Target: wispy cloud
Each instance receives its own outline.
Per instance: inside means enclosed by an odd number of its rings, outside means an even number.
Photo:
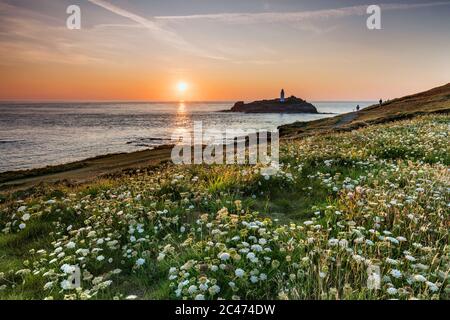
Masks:
[[[289,12],[274,12],[252,13],[229,13],[207,14],[195,15],[173,16],[156,16],[155,19],[160,21],[177,22],[199,20],[211,20],[215,22],[235,23],[244,24],[264,23],[285,22],[299,22],[307,20],[319,19],[340,18],[351,16],[358,16],[365,15],[368,5],[361,5],[334,9],[330,9],[311,11]],[[381,4],[381,9],[387,11],[396,10],[407,10],[428,7],[433,7],[437,6],[450,5],[450,2],[435,2],[411,4]]]
[[[199,20],[235,24],[275,23],[280,22],[303,23],[300,25],[294,25],[294,27],[309,31],[316,33],[323,33],[334,29],[335,27],[324,30],[310,23],[315,20],[326,19],[334,19],[343,18],[351,16],[359,16],[366,15],[367,5],[363,5],[331,9],[311,11],[283,12],[241,13],[222,13],[175,16],[157,16],[150,18],[146,18],[110,3],[104,0],[87,0],[90,2],[115,14],[128,19],[137,24],[123,25],[125,24],[105,24],[96,26],[96,28],[147,28],[156,39],[182,51],[198,56],[212,59],[229,61],[236,60],[225,57],[220,49],[221,54],[214,54],[193,44],[188,42],[182,37],[174,31],[165,28],[166,23],[186,23]],[[430,3],[400,4],[393,3],[380,5],[384,11],[405,10],[446,5],[450,5],[450,2],[428,2]],[[270,64],[273,61],[268,60]],[[253,61],[245,61],[249,63]],[[280,60],[276,59],[275,62]]]
[[[57,25],[61,22],[54,17],[45,15],[25,8],[0,2],[0,18],[1,22],[0,27],[0,65],[5,66],[15,65],[19,63],[39,63],[46,62],[79,65],[90,63],[96,63],[105,62],[102,58],[103,54],[97,54],[91,50],[85,50],[79,47],[73,42],[74,38],[67,37],[66,34],[67,29],[63,26]],[[42,37],[43,33],[47,37]]]
[[[88,1],[109,11],[120,16],[127,18],[146,28],[158,39],[180,50],[188,52],[202,57],[220,60],[227,60],[223,57],[219,56],[210,53],[193,45],[174,32],[162,28],[158,23],[119,7],[103,0],[88,0]]]
[[[129,24],[122,23],[98,24],[92,29],[97,32],[69,33],[57,18],[37,12],[33,10],[6,3],[5,0],[0,0],[0,18],[4,23],[0,24],[0,56],[15,61],[20,59],[29,61],[38,60],[59,61],[65,63],[86,63],[92,61],[101,61],[114,60],[115,54],[111,49],[117,40],[117,29],[109,33],[103,29],[113,28],[124,29],[123,35],[131,35],[138,34],[133,32],[129,33],[126,29],[136,28],[147,30],[157,40],[181,51],[199,57],[231,62],[267,64],[280,62],[283,57],[279,57],[274,53],[267,53],[258,60],[253,55],[255,49],[249,50],[247,42],[243,42],[245,46],[233,48],[232,44],[226,43],[222,46],[209,41],[206,48],[188,41],[166,24],[177,23],[187,24],[191,21],[197,20],[237,24],[291,22],[292,27],[319,34],[333,29],[319,28],[316,22],[322,19],[335,19],[358,15],[365,15],[367,6],[358,6],[312,11],[290,12],[238,13],[224,13],[178,16],[168,16],[146,17],[137,14],[104,0],[88,0],[89,2],[114,14],[129,20]],[[384,11],[395,10],[407,10],[419,8],[450,5],[450,1],[442,2],[436,2],[409,4],[387,4],[381,5]],[[252,56],[243,60],[251,50]],[[98,42],[100,32],[103,40]],[[41,37],[45,32],[49,37]]]
[[[145,29],[145,27],[139,24],[98,24],[93,27],[95,29],[99,29],[118,28],[122,28],[139,29]]]

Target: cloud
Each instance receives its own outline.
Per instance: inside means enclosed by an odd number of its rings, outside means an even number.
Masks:
[[[216,22],[220,22],[236,24],[272,23],[279,22],[297,22],[318,19],[341,18],[351,16],[359,16],[367,14],[367,5],[362,5],[335,9],[330,9],[311,11],[289,12],[273,12],[251,13],[229,13],[207,14],[196,15],[174,16],[156,16],[155,20],[170,22],[178,22],[200,20],[210,20]],[[381,4],[380,6],[384,11],[399,10],[407,10],[428,7],[432,7],[446,5],[450,5],[450,2],[433,2],[429,3],[405,4]]]
[[[118,28],[123,28],[140,29],[145,29],[145,27],[139,24],[98,24],[93,27],[95,29],[99,29]]]
[[[0,65],[5,66],[17,65],[19,63],[38,63],[45,62],[69,64],[86,64],[92,62],[96,63],[103,62],[99,55],[76,46],[72,40],[74,39],[67,36],[67,29],[63,26],[58,25],[59,21],[53,17],[41,14],[28,9],[0,2],[0,19],[2,23],[0,27]]]
[[[252,57],[246,61],[242,61],[242,57],[247,55],[247,43],[241,48],[232,48],[229,44],[215,47],[213,42],[208,42],[209,47],[215,50],[203,48],[187,41],[179,34],[165,26],[166,23],[187,23],[197,20],[240,24],[273,22],[302,22],[297,24],[292,23],[292,27],[316,33],[329,32],[328,28],[324,30],[317,26],[316,20],[323,19],[339,18],[357,15],[365,15],[367,6],[359,6],[313,11],[292,12],[234,13],[225,13],[179,16],[165,16],[146,18],[117,6],[105,0],[87,0],[91,3],[119,16],[130,20],[129,24],[120,23],[102,24],[97,25],[92,29],[99,32],[73,32],[69,34],[65,28],[57,18],[28,9],[9,4],[0,0],[0,18],[4,23],[0,24],[0,42],[3,46],[0,50],[0,55],[3,59],[2,64],[18,60],[37,61],[49,61],[67,63],[84,63],[114,60],[118,51],[110,49],[116,45],[117,29],[108,34],[104,29],[113,28],[133,29],[132,28],[148,30],[153,37],[159,41],[179,50],[199,57],[232,62],[241,61],[245,63],[275,63],[283,57],[275,57],[275,53],[267,54],[258,61]],[[387,4],[381,5],[384,10],[404,10],[445,5],[450,5],[450,1],[412,4]],[[98,41],[100,31],[103,41]],[[128,34],[133,35],[138,34],[133,32]],[[44,33],[48,37],[41,37]]]
[[[190,43],[185,40],[174,32],[164,29],[157,23],[112,4],[103,0],[88,0],[88,1],[109,11],[115,14],[129,19],[144,27],[150,31],[155,37],[161,41],[166,43],[182,51],[185,51],[201,57],[220,60],[226,60],[225,58],[209,53],[202,49],[196,47]]]
[[[142,45],[145,33],[131,31],[126,29],[135,28],[146,30],[143,25],[135,23],[125,24],[97,25],[92,28],[88,28],[83,24],[82,30],[76,31],[68,30],[64,21],[51,15],[47,15],[23,6],[7,4],[0,0],[0,53],[0,66],[11,66],[24,63],[37,65],[43,63],[75,65],[94,65],[99,66],[111,65],[118,66],[130,63],[123,57],[128,57],[131,51],[135,60],[143,61],[148,59],[148,48]],[[161,58],[155,55],[154,59]]]
[[[334,30],[335,26],[327,29],[323,29],[310,23],[311,21],[323,19],[342,18],[352,16],[361,16],[367,14],[368,5],[363,5],[333,9],[329,9],[312,11],[288,12],[235,13],[227,13],[207,14],[176,16],[156,16],[150,19],[143,17],[103,0],[88,0],[88,1],[109,11],[115,14],[128,19],[136,23],[135,25],[110,24],[99,25],[95,28],[145,28],[149,30],[155,38],[177,49],[202,57],[213,59],[230,61],[235,59],[226,58],[222,55],[213,54],[190,43],[185,40],[179,35],[173,31],[168,30],[163,27],[166,23],[186,23],[197,20],[235,24],[275,23],[284,22],[289,22],[294,23],[302,22],[301,25],[294,25],[294,27],[307,31],[310,31],[318,34]],[[407,10],[426,7],[431,7],[450,4],[450,2],[432,2],[430,3],[404,4],[381,4],[382,10],[386,11],[399,10]]]

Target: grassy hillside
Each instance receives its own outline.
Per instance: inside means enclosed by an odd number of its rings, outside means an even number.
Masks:
[[[413,299],[449,299],[448,273],[450,269],[449,248],[449,131],[450,117],[446,115],[428,115],[398,122],[372,126],[350,132],[327,134],[281,144],[282,170],[275,176],[262,176],[257,167],[241,166],[177,166],[165,164],[156,169],[139,169],[114,179],[103,179],[78,187],[41,186],[24,196],[10,195],[0,199],[0,299],[184,299]],[[74,265],[82,269],[81,289],[68,289],[66,280]],[[380,289],[374,290],[368,287],[368,268],[380,267]]]
[[[411,118],[420,115],[431,113],[446,113],[450,112],[450,83],[443,86],[432,89],[428,91],[385,102],[380,106],[378,104],[364,109],[358,112],[341,115],[335,117],[308,122],[300,122],[280,127],[280,134],[285,139],[293,139],[310,135],[352,130],[373,124],[383,123]]]

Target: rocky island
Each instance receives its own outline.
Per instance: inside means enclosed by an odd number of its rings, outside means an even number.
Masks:
[[[282,90],[279,99],[265,100],[256,101],[249,103],[245,103],[242,101],[238,102],[231,108],[230,112],[257,113],[318,113],[318,112],[315,106],[302,99],[292,96],[288,98],[284,98],[284,90]]]

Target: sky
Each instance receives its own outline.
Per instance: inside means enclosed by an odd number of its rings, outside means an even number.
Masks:
[[[361,1],[349,0],[131,0],[0,0],[0,100],[69,101],[119,100],[174,101],[182,100],[215,101],[251,100],[276,97],[283,87],[288,95],[294,95],[311,101],[366,100],[390,99],[426,90],[450,82],[450,1],[404,0]],[[369,30],[366,25],[368,5],[381,5],[381,30]],[[71,5],[78,5],[81,10],[81,30],[71,30],[66,27],[67,9]]]

